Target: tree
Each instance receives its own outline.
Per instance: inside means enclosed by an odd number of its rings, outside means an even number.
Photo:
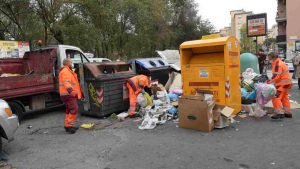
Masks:
[[[247,32],[246,25],[244,24],[241,29],[240,31],[241,39],[240,37],[241,49],[241,53],[245,53],[248,52],[252,53],[256,53],[256,45],[252,37],[248,37],[247,34]]]
[[[196,3],[192,0],[184,0],[186,1],[178,0],[170,0],[171,20],[171,26],[173,34],[174,35],[172,40],[171,45],[177,48],[181,43],[187,40],[193,40],[201,38],[201,36],[210,34],[214,32],[214,26],[207,20],[203,20],[200,15],[199,17],[197,14],[197,7]]]
[[[28,10],[30,5],[29,1],[27,0],[0,0],[0,26],[2,39],[6,38],[8,39],[12,38],[18,40],[25,40],[23,41],[31,40],[35,38],[39,35],[40,30],[39,25],[37,18],[34,13],[30,10]]]
[[[99,57],[107,57],[112,59],[122,57],[124,60],[135,57],[151,57],[156,50],[173,49],[177,49],[182,42],[189,40],[199,39],[202,35],[211,34],[215,28],[208,20],[204,20],[198,15],[197,6],[194,0],[157,0],[153,1],[147,0],[91,0],[87,1],[79,0],[69,0],[71,1],[59,0],[0,0],[1,3],[0,8],[0,31],[1,29],[0,38],[3,39],[15,38],[17,40],[33,40],[44,39],[45,45],[50,44],[65,44],[77,46],[88,52],[92,52]]]

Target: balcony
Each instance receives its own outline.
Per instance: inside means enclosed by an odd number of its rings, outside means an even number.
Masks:
[[[284,0],[278,0],[278,4],[277,11],[276,20],[278,23],[282,22],[286,22],[287,18],[286,15],[287,17],[286,11],[287,13],[286,1]]]
[[[276,37],[276,42],[279,43],[286,43],[286,35],[280,35]]]
[[[278,15],[277,13],[276,20],[277,23],[283,22],[286,22],[287,20],[285,13],[284,15]]]
[[[286,22],[287,18],[286,17],[286,11],[284,10],[280,10],[277,12],[276,21],[276,22],[280,23],[281,22]]]

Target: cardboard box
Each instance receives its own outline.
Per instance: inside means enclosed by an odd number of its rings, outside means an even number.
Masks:
[[[205,132],[209,132],[213,130],[214,127],[212,110],[216,102],[212,101],[208,102],[209,101],[205,101],[203,96],[184,96],[179,99],[179,127],[197,130]]]
[[[233,112],[232,110],[228,109],[228,107],[219,105],[215,105],[213,109],[214,128],[218,128],[219,129],[224,128],[229,126],[230,122],[228,118],[229,117],[227,117],[222,114],[232,114]],[[231,112],[228,112],[229,111]]]

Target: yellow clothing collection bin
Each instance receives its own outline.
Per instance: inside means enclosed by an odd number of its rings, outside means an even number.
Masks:
[[[211,37],[202,38],[202,40],[189,41],[185,42],[180,45],[180,51],[181,67],[183,86],[183,93],[187,96],[195,95],[199,91],[211,91],[213,94],[217,103],[221,105],[228,106],[235,110],[234,115],[241,111],[241,100],[240,77],[240,45],[237,39],[233,36],[227,37],[221,37],[209,36]]]

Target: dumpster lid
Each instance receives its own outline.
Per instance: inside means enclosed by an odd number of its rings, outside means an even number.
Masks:
[[[138,64],[143,67],[147,69],[155,68],[160,67],[165,67],[170,65],[167,62],[161,58],[138,58],[140,59],[135,59],[135,63]]]
[[[159,56],[160,57],[167,61],[170,64],[174,64],[180,60],[180,57],[179,50],[169,50],[159,51],[157,50],[156,52]]]
[[[97,77],[101,75],[110,74],[127,73],[129,73],[134,72],[130,69],[130,65],[124,62],[107,62],[101,63],[93,62],[91,63],[85,63],[83,64],[85,68],[89,70],[93,77]]]
[[[191,41],[187,41],[181,44],[180,47],[181,49],[188,48],[200,47],[211,46],[222,45],[226,45],[228,41],[232,38],[233,38],[237,39],[236,38],[232,36],[227,36],[229,37],[221,37],[209,39],[204,39]]]
[[[181,68],[180,61],[177,62],[173,64],[169,64],[171,65],[169,66],[177,71],[181,71]]]

